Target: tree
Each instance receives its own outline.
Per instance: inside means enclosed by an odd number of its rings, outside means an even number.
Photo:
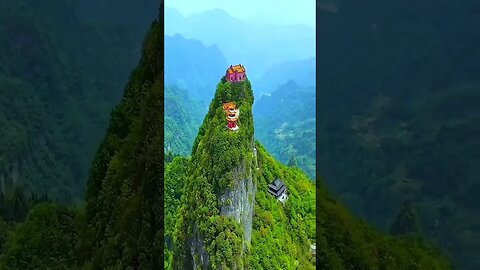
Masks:
[[[288,160],[287,166],[292,167],[298,167],[297,161],[295,157],[296,156],[292,156],[289,161]]]
[[[403,235],[416,234],[420,233],[420,227],[417,214],[413,206],[413,203],[409,200],[403,201],[403,203],[395,219],[395,220],[390,229],[390,233],[396,235]]]

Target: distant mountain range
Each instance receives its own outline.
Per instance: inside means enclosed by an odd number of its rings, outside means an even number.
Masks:
[[[257,93],[257,95],[263,93],[270,93],[276,90],[279,86],[283,85],[292,80],[299,86],[308,87],[313,87],[316,85],[315,78],[315,65],[316,61],[313,57],[305,60],[291,61],[277,64],[269,68],[267,72],[260,78],[258,80],[255,86],[255,90]]]
[[[196,39],[208,46],[216,44],[225,57],[229,64],[236,64],[241,63],[246,66],[249,77],[253,84],[274,65],[285,62],[311,58],[315,56],[315,29],[304,25],[277,25],[253,23],[234,18],[223,10],[216,9],[185,17],[176,10],[166,7],[166,23],[165,34],[171,36],[175,34],[180,34],[187,38]]]
[[[216,88],[216,83],[218,79],[225,71],[228,65],[223,55],[218,48],[214,45],[208,47],[197,40],[187,39],[177,34],[173,36],[165,36],[165,85],[170,86],[175,85],[183,89],[187,89],[190,97],[194,99],[200,100],[208,104]]]
[[[254,105],[253,111],[255,118],[255,122],[256,138],[280,161],[286,165],[293,156],[297,160],[298,166],[308,174],[311,179],[316,179],[315,162],[315,157],[316,153],[315,142],[316,132],[315,128],[316,104],[316,95],[314,87],[305,87],[299,86],[295,81],[289,81],[282,85],[269,95],[262,96]]]
[[[228,66],[233,63],[228,63],[223,54],[216,45],[207,46],[195,39],[188,39],[176,33],[174,36],[165,36],[165,83],[168,87],[174,85],[187,90],[191,98],[202,101],[204,104],[208,104],[209,98],[213,95],[216,85],[215,83],[218,76],[222,76]],[[310,58],[305,60],[291,61],[276,64],[267,69],[264,75],[253,81],[254,93],[257,98],[263,93],[271,93],[281,85],[285,84],[292,79],[300,86],[307,87],[315,87],[315,58]],[[255,66],[246,66],[248,76],[254,76],[250,70],[255,70]]]

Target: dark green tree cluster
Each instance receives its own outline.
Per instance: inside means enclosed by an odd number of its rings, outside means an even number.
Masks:
[[[390,229],[390,233],[394,235],[408,235],[412,234],[414,235],[420,233],[420,226],[418,216],[411,201],[405,201],[402,205]]]
[[[80,248],[80,261],[92,269],[126,269],[134,266],[141,269],[159,269],[163,263],[163,167],[163,56],[163,25],[156,20],[145,41],[143,56],[138,67],[133,73],[122,100],[113,112],[107,135],[100,147],[92,167],[87,193],[85,239]]]
[[[31,208],[38,204],[48,202],[49,200],[47,195],[39,196],[34,193],[29,195],[24,193],[24,192],[21,188],[17,187],[11,196],[0,193],[0,216],[4,221],[11,222],[23,222]]]
[[[336,201],[330,193],[326,191],[319,179],[317,179],[317,196],[318,204],[316,221],[317,231],[317,242],[316,247],[318,264],[325,269],[426,269],[452,269],[451,261],[445,254],[432,247],[423,240],[418,238],[393,237],[377,231],[368,224],[353,217],[340,203]]]
[[[75,247],[79,240],[79,222],[77,210],[51,204],[40,204],[33,208],[30,212],[25,222],[21,224],[9,234],[8,239],[4,245],[3,251],[0,257],[0,269],[68,269],[72,269],[76,264]]]

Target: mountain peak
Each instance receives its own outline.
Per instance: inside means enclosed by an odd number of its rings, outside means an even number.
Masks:
[[[250,82],[246,79],[240,82],[229,82],[224,76],[218,84],[214,97],[210,105],[208,113],[201,127],[198,135],[195,141],[192,156],[193,160],[202,155],[205,151],[211,154],[208,158],[215,157],[217,160],[212,160],[210,166],[218,166],[223,163],[220,159],[224,159],[226,167],[222,168],[216,175],[210,174],[210,179],[217,179],[222,178],[222,174],[229,170],[228,166],[233,167],[238,166],[244,154],[243,151],[252,151],[254,131],[252,110],[253,100],[253,93]],[[227,104],[231,105],[234,119],[236,129],[229,128],[229,108],[225,107]],[[226,187],[220,184],[219,188],[221,190]],[[212,172],[216,171],[211,168]]]
[[[180,269],[202,266],[202,270],[217,264],[229,268],[242,268],[246,245],[251,239],[253,212],[256,185],[254,177],[254,133],[252,109],[253,99],[253,94],[250,83],[247,79],[237,82],[230,82],[225,75],[219,83],[209,110],[193,146],[191,165],[188,178],[185,184],[184,205],[181,211],[184,218],[177,226],[182,229],[176,233],[184,240],[177,242],[175,268]],[[220,246],[219,237],[225,234],[229,235],[230,243]],[[229,251],[221,256],[214,250],[223,249]],[[230,122],[236,122],[233,127]],[[197,255],[192,257],[188,254]]]

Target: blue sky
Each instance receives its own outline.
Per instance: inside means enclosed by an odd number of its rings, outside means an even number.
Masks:
[[[216,9],[223,9],[232,16],[243,20],[267,23],[273,23],[278,25],[293,24],[304,24],[315,28],[315,17],[316,13],[315,6],[315,0],[299,0],[292,4],[292,1],[282,0],[246,0],[236,1],[214,0],[201,1],[195,0],[165,0],[165,6],[177,9],[182,15],[187,16],[196,13],[200,13],[207,10]]]

